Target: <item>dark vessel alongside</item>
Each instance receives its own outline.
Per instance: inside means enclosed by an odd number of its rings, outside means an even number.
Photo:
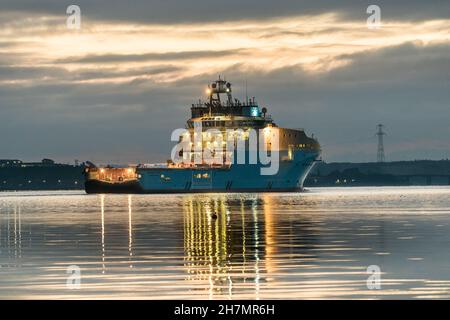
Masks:
[[[84,188],[84,164],[77,164],[73,165],[56,163],[50,159],[44,159],[40,162],[25,162],[15,159],[2,159],[0,162],[0,191],[40,190],[79,190]]]

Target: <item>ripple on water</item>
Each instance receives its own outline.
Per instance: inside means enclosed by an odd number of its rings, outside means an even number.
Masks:
[[[226,299],[231,297],[236,299],[361,298],[450,298],[449,248],[450,240],[450,187],[412,187],[408,188],[314,188],[304,193],[165,195],[86,195],[81,192],[28,192],[0,193],[0,298],[53,298],[70,299],[79,298]],[[381,290],[367,289],[367,266],[378,265],[381,271]],[[81,289],[67,288],[68,268],[72,264],[81,269]],[[217,220],[211,217],[212,212],[217,212]]]

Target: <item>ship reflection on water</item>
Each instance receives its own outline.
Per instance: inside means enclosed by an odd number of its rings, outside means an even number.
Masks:
[[[278,226],[274,225],[276,217],[272,213],[273,196],[266,194],[259,196],[253,196],[230,198],[223,196],[206,196],[202,199],[195,198],[186,200],[184,206],[184,244],[186,273],[188,273],[186,280],[194,282],[203,282],[207,285],[197,290],[207,289],[208,297],[232,298],[235,291],[239,293],[239,298],[260,298],[260,289],[262,284],[267,290],[267,285],[272,283],[271,275],[276,276],[279,267],[286,266],[286,262],[302,255],[303,262],[313,258],[313,254],[308,253],[308,245],[315,241],[314,233],[309,228],[307,218],[294,225],[291,220],[278,221]],[[300,235],[305,241],[294,246],[277,242],[282,237],[293,240]],[[278,234],[278,230],[282,231],[283,235]],[[212,217],[216,214],[217,218]]]
[[[247,194],[157,195],[85,195],[74,192],[26,193],[5,193],[0,195],[0,298],[121,298],[252,299],[287,298],[450,298],[450,260],[448,249],[450,243],[449,188],[438,188],[364,188],[340,190],[334,189],[316,189],[304,194]],[[366,285],[367,275],[366,270],[369,265],[378,265],[383,273],[381,290],[369,290]],[[67,288],[67,268],[72,265],[80,266],[81,289]]]
[[[184,227],[185,264],[188,275],[187,280],[206,280],[209,285],[208,295],[212,297],[217,294],[233,296],[233,282],[252,284],[257,295],[261,279],[261,274],[263,267],[260,261],[265,259],[264,243],[259,239],[265,234],[258,216],[257,207],[258,199],[244,200],[232,200],[228,203],[225,197],[213,199],[208,198],[201,200],[187,200],[185,204]],[[228,205],[232,205],[240,209],[239,224],[235,222],[235,228],[231,228],[231,213]],[[237,269],[238,273],[234,273],[233,266]],[[213,215],[217,215],[216,219]]]

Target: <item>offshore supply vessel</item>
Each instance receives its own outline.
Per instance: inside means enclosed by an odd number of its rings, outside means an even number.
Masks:
[[[99,167],[92,165],[85,168],[85,189],[87,193],[183,193],[206,192],[251,192],[302,191],[304,180],[320,155],[320,145],[314,137],[308,137],[302,129],[287,129],[278,127],[268,114],[266,108],[260,108],[254,97],[243,102],[232,97],[232,84],[220,78],[209,85],[207,91],[208,99],[191,105],[191,117],[187,122],[184,133],[179,136],[180,145],[195,148],[183,148],[172,151],[172,159],[163,164],[146,164],[124,167],[111,166]],[[276,164],[265,161],[270,155]],[[270,166],[274,166],[276,170],[267,174],[263,173],[270,171]],[[206,150],[214,157],[204,157]],[[220,140],[211,132],[220,134]],[[179,160],[174,162],[174,154]],[[239,150],[238,146],[245,146]]]

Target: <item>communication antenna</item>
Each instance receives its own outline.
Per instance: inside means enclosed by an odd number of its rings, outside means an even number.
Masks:
[[[248,94],[247,83],[247,79],[245,79],[245,90],[246,100],[246,104],[248,104]]]
[[[384,162],[385,160],[385,159],[383,136],[387,134],[383,131],[384,124],[378,124],[377,127],[377,132],[376,134],[378,138],[377,157],[377,162]]]

